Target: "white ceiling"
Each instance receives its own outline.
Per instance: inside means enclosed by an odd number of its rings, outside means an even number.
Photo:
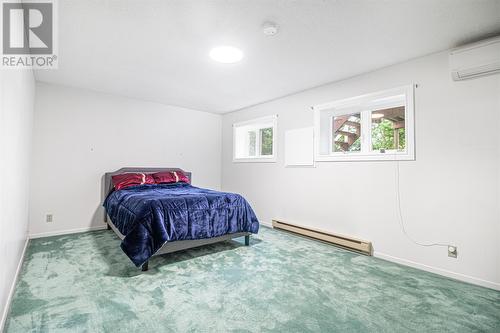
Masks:
[[[500,0],[388,0],[384,1],[328,0],[235,0],[201,1],[181,0],[175,1],[59,0],[59,70],[37,71],[37,80],[77,87],[211,112],[224,113],[316,86],[445,49],[495,33],[500,33]],[[217,45],[232,45],[241,48],[246,56],[239,64],[217,64],[208,57],[210,48]],[[267,20],[275,21],[281,29],[276,36],[267,36],[262,33],[261,24]]]

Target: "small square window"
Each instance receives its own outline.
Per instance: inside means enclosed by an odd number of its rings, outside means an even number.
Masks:
[[[236,162],[275,162],[275,156],[276,116],[271,116],[234,124],[233,127],[233,160]]]

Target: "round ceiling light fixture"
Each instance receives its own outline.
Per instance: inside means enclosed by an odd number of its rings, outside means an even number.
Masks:
[[[278,33],[278,28],[276,24],[276,23],[267,21],[269,22],[263,22],[262,29],[263,33],[268,36],[272,36]]]
[[[209,54],[210,58],[218,62],[227,64],[236,63],[240,61],[244,57],[242,50],[235,47],[229,46],[219,46],[212,49]]]

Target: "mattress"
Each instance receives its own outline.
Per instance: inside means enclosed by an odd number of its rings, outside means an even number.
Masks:
[[[165,243],[180,240],[191,240],[218,237],[227,234],[241,232],[257,233],[259,229],[259,222],[249,203],[240,194],[222,192],[195,187],[186,183],[174,183],[176,184],[144,185],[131,187],[111,192],[107,197],[104,203],[105,210],[115,226],[124,236],[121,244],[121,248],[134,264],[139,267],[158,251]]]

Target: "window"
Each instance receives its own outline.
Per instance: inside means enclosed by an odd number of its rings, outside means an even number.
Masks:
[[[315,136],[316,160],[321,161],[366,160],[414,160],[413,113],[413,86],[408,86],[319,105],[314,107],[315,117],[315,131],[320,134]]]
[[[238,162],[275,162],[276,152],[275,141],[276,143],[276,128],[277,116],[270,116],[243,122],[237,123],[233,125],[233,161]]]

